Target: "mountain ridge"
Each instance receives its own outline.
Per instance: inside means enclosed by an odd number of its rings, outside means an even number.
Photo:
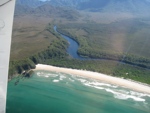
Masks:
[[[48,4],[53,6],[69,8],[80,10],[94,12],[124,12],[135,13],[144,14],[148,14],[149,11],[150,13],[150,0],[48,0],[44,1],[34,0],[17,0],[16,3],[16,5],[28,6],[29,7],[36,8],[41,6],[45,4]]]
[[[60,17],[65,18],[69,20],[74,20],[79,19],[77,18],[81,16],[79,12],[75,10],[71,9],[69,9],[61,7],[56,7],[49,4],[44,4],[35,8],[32,8],[28,6],[24,5],[25,6],[21,5],[17,4],[19,5],[16,5],[15,10],[15,16],[28,15],[37,15],[50,17],[54,16],[52,17]]]

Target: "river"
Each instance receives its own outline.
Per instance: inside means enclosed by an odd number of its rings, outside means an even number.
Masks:
[[[60,34],[61,36],[62,37],[66,40],[68,41],[69,45],[68,49],[67,47],[67,52],[71,57],[76,59],[85,60],[89,59],[90,58],[85,58],[78,55],[77,50],[78,52],[79,45],[76,41],[71,38],[71,37],[64,35],[57,31],[57,26],[54,26],[54,30],[55,32]]]
[[[100,81],[88,78],[81,77],[77,75],[73,75],[69,74],[53,72],[44,71],[35,71],[30,79],[26,78],[22,78],[16,86],[15,83],[18,78],[12,79],[8,84],[6,113],[150,113],[150,95],[133,91],[124,87],[117,86]],[[60,34],[63,38],[67,40],[70,44],[67,50],[68,54],[74,58],[79,59],[87,59],[80,57],[77,53],[78,48],[79,44],[69,37],[62,34]],[[54,29],[58,34],[57,27],[54,27]]]

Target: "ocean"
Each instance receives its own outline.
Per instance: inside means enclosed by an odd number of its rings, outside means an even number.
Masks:
[[[6,113],[150,113],[150,95],[133,91],[124,87],[122,87],[106,83],[96,80],[75,75],[71,75],[62,73],[45,71],[35,71],[31,78],[22,78],[16,83],[19,78],[15,78],[8,83],[7,98]]]

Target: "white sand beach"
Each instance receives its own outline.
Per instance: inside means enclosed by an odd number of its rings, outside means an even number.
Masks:
[[[150,94],[150,87],[146,85],[144,85],[141,83],[136,82],[128,80],[121,78],[114,77],[110,76],[100,73],[90,71],[80,70],[68,68],[57,67],[49,65],[39,64],[37,64],[36,67],[37,68],[32,70],[43,70],[55,72],[60,72],[70,74],[82,76],[95,79],[105,82],[116,85],[125,87],[136,91],[145,93]]]

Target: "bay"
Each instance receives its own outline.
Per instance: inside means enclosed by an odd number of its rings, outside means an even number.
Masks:
[[[52,72],[44,71],[35,71],[31,78],[24,78],[20,79],[17,85],[15,83],[18,78],[11,80],[8,84],[7,103],[6,112],[9,113],[150,113],[150,95],[145,94],[133,91],[129,89],[113,85],[92,79],[81,77],[77,75],[72,75],[61,73]]]

